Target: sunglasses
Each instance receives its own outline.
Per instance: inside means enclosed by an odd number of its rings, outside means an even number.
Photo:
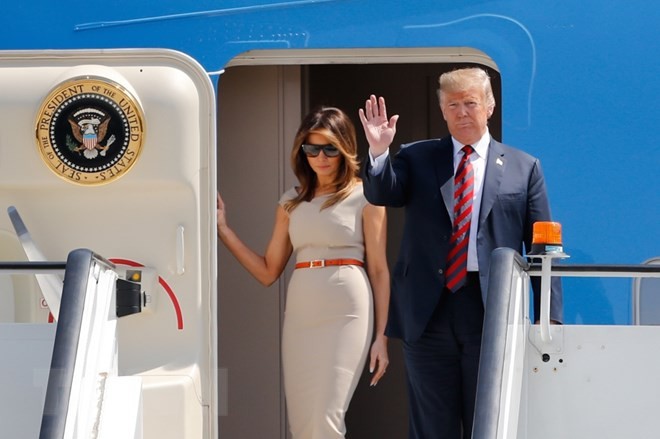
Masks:
[[[302,144],[301,147],[305,154],[309,157],[317,157],[322,150],[326,157],[337,157],[340,153],[339,149],[334,146],[330,144],[322,145],[306,144]]]

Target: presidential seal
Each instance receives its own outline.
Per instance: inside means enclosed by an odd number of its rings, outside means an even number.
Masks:
[[[144,138],[144,115],[138,102],[126,89],[113,81],[98,77],[81,77],[66,81],[55,87],[41,105],[36,122],[36,134],[39,151],[44,161],[55,174],[70,182],[83,185],[95,185],[108,183],[126,174],[139,158]]]

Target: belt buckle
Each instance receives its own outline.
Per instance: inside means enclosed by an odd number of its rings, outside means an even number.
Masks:
[[[309,266],[311,268],[321,268],[325,267],[325,261],[324,259],[320,259],[318,260],[314,260],[310,261]]]

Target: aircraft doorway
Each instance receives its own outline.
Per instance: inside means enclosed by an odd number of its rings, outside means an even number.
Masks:
[[[400,114],[394,148],[407,141],[445,136],[447,132],[437,101],[437,79],[441,73],[461,66],[478,64],[488,69],[491,76],[497,105],[488,127],[496,139],[501,140],[501,81],[493,63],[479,51],[467,53],[461,48],[461,57],[456,56],[459,49],[436,49],[390,52],[386,50],[356,51],[282,51],[257,53],[251,52],[231,61],[218,82],[218,186],[227,206],[230,225],[244,241],[256,251],[263,252],[271,233],[277,201],[282,193],[296,183],[290,168],[289,157],[294,135],[301,118],[309,109],[320,104],[342,108],[352,119],[356,127],[361,160],[365,157],[368,146],[357,113],[370,94],[386,96],[389,115]],[[221,438],[261,439],[266,438],[288,439],[279,350],[280,334],[288,279],[293,267],[290,263],[280,281],[267,288],[254,281],[221,245],[218,256],[219,298],[218,322],[220,403],[219,429]],[[390,362],[387,375],[375,388],[369,387],[369,371],[365,370],[351,403],[346,419],[349,439],[395,438],[407,437],[407,400],[403,360],[399,340],[390,340]],[[392,269],[398,250],[403,217],[401,209],[388,209],[388,260]]]

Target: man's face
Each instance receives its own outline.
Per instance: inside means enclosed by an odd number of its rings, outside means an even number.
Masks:
[[[492,113],[493,109],[487,107],[486,100],[483,91],[478,88],[470,88],[465,90],[456,92],[442,92],[441,97],[441,109],[443,116],[447,123],[450,134],[463,144],[467,144],[472,145],[478,141],[486,131],[487,127],[487,122]]]

